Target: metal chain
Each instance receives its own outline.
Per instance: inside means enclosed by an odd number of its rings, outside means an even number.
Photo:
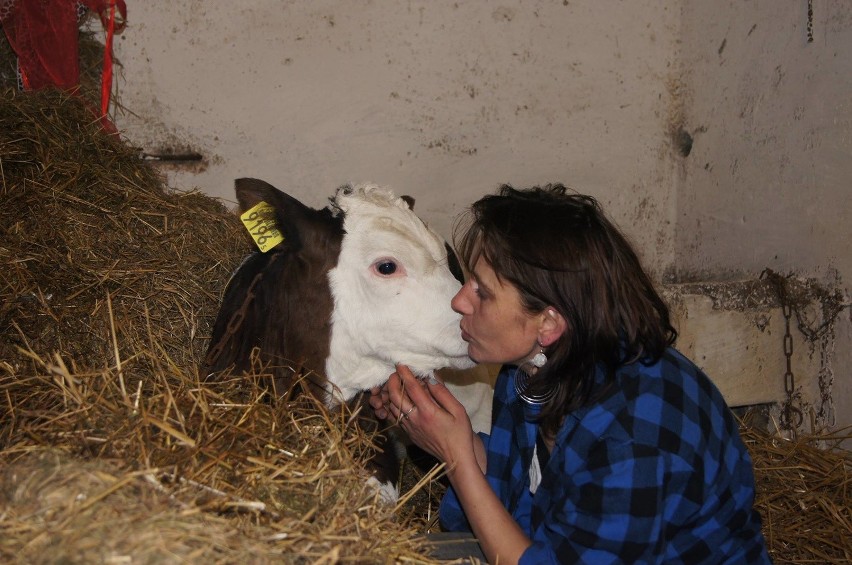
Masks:
[[[786,358],[786,371],[784,376],[785,382],[785,391],[788,395],[788,397],[792,395],[795,390],[795,379],[792,370],[793,341],[790,329],[790,323],[792,315],[792,307],[788,304],[782,304],[782,310],[785,320],[785,332],[783,342],[784,353]]]
[[[249,308],[256,296],[255,290],[257,286],[263,278],[265,272],[279,257],[282,253],[276,253],[270,259],[266,266],[257,273],[248,287],[244,301],[238,310],[234,312],[229,320],[224,333],[216,344],[208,352],[204,360],[204,373],[208,373],[209,368],[213,366],[221,355],[227,345],[242,325]]]
[[[803,423],[803,412],[793,404],[796,389],[795,378],[792,368],[793,342],[791,331],[791,320],[793,312],[793,308],[787,296],[786,281],[782,276],[769,269],[765,269],[760,275],[760,279],[767,278],[775,287],[785,321],[785,331],[783,339],[783,350],[786,362],[786,370],[784,374],[784,389],[787,396],[782,415],[782,428],[794,431]],[[794,426],[792,422],[794,413],[797,420]]]
[[[796,390],[795,379],[792,369],[793,341],[790,329],[792,313],[792,307],[786,299],[786,294],[783,290],[783,287],[779,287],[780,298],[782,301],[781,306],[785,321],[785,332],[783,340],[783,348],[786,360],[786,371],[784,375],[784,384],[787,397],[785,407],[784,422],[786,429],[795,429],[802,425],[803,419],[802,411],[793,405],[793,396]],[[797,417],[797,423],[792,426],[792,415],[794,412]]]

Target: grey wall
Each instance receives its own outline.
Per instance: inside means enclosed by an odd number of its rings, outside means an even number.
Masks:
[[[204,166],[170,172],[173,184],[232,200],[233,178],[257,175],[317,206],[342,182],[370,180],[416,196],[418,213],[447,236],[453,219],[464,206],[506,181],[520,185],[560,181],[598,196],[637,241],[655,272],[671,265],[673,254],[674,191],[665,125],[671,104],[668,86],[678,34],[679,11],[663,0],[573,2],[533,1],[336,1],[286,2],[271,0],[237,4],[215,0],[132,3],[127,29],[117,43],[117,55],[125,67],[120,100],[132,112],[120,113],[117,121],[131,139],[148,151],[192,148],[206,156]]]
[[[559,180],[598,197],[635,243],[656,279],[668,283],[754,279],[766,268],[816,279],[843,292],[852,275],[848,187],[852,164],[852,68],[852,3],[813,0],[813,42],[807,42],[807,1],[741,0],[430,1],[352,0],[221,2],[213,0],[131,3],[127,30],[116,43],[116,53],[123,65],[117,123],[131,141],[148,153],[194,150],[205,156],[201,164],[162,167],[174,187],[196,188],[231,202],[234,177],[259,176],[317,207],[344,181],[371,180],[416,197],[418,213],[447,237],[454,217],[469,203],[506,181],[520,186]],[[819,375],[808,365],[808,396],[818,395],[815,380],[830,380],[832,419],[852,423],[850,372],[850,317],[846,308],[829,337],[813,345],[809,357],[823,359]],[[767,309],[738,319],[736,335],[774,331],[780,344],[778,310]],[[689,343],[718,343],[726,327],[719,319],[703,324],[695,311],[690,319]],[[756,358],[746,370],[726,376],[738,380],[771,364]],[[760,374],[776,396],[781,375]],[[708,348],[730,352],[731,344]]]
[[[813,278],[829,288],[847,289],[852,276],[852,225],[852,34],[852,2],[814,0],[809,41],[807,2],[685,0],[683,4],[681,59],[685,88],[685,128],[695,136],[692,153],[681,161],[678,185],[675,269],[680,279],[711,280],[758,276],[764,268]],[[831,332],[816,341],[812,355],[829,357],[821,378],[832,381],[834,405],[826,407],[827,423],[852,424],[852,389],[850,341],[850,316],[848,307],[841,312]],[[819,307],[803,312],[806,326],[817,328],[824,319]]]

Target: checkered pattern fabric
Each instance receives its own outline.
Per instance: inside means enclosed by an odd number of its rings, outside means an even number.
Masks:
[[[770,563],[761,531],[760,517],[753,508],[754,480],[750,457],[738,434],[737,424],[718,390],[694,364],[672,348],[659,361],[648,366],[638,362],[619,369],[614,388],[599,401],[569,415],[557,435],[555,445],[534,496],[529,489],[529,473],[537,432],[533,409],[517,397],[513,383],[516,367],[503,367],[495,387],[491,436],[482,434],[487,450],[487,480],[499,498],[534,543],[521,557],[521,563],[686,563],[691,564],[748,563]],[[444,528],[453,531],[470,530],[454,492],[450,489],[442,503],[440,514]]]

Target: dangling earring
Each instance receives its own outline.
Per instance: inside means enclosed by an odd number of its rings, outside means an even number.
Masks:
[[[557,393],[557,386],[552,387],[543,393],[538,394],[534,394],[529,391],[530,385],[530,375],[520,368],[518,368],[515,375],[514,386],[515,391],[518,397],[522,399],[527,404],[536,406],[544,404],[550,400]]]
[[[551,399],[556,393],[556,387],[552,387],[548,391],[538,394],[533,394],[529,392],[531,376],[523,368],[519,367],[515,375],[514,386],[516,394],[526,403],[532,405],[540,405],[545,403]],[[547,363],[547,357],[542,348],[538,353],[525,363],[527,363],[539,369]]]
[[[547,362],[547,357],[542,348],[529,362],[537,368],[543,367]]]

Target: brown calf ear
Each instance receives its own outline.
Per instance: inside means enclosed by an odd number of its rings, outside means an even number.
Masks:
[[[302,218],[311,217],[318,211],[305,205],[295,198],[260,179],[248,178],[240,178],[235,180],[235,190],[241,213],[246,211],[261,202],[265,202],[275,208],[278,215],[283,218],[292,221],[297,221]]]
[[[265,202],[273,206],[277,206],[279,198],[280,191],[270,184],[259,179],[251,178],[240,178],[235,180],[235,190],[239,206],[241,212],[245,212],[261,202]]]
[[[403,195],[399,197],[408,204],[409,208],[413,210],[415,202],[415,201],[414,197],[407,195]]]
[[[285,244],[290,249],[300,249],[307,223],[317,211],[306,206],[296,199],[262,180],[253,178],[240,178],[235,180],[235,190],[237,199],[239,203],[240,212],[245,212],[261,202],[265,202],[274,208],[277,228],[284,238]]]
[[[327,209],[319,211],[309,207],[293,197],[262,180],[251,178],[235,179],[235,189],[240,211],[245,212],[261,202],[265,202],[275,209],[276,226],[284,239],[283,245],[292,250],[297,251],[305,244],[320,240],[335,240],[339,243],[342,238],[342,218],[332,218]],[[333,256],[336,260],[337,251]]]

